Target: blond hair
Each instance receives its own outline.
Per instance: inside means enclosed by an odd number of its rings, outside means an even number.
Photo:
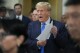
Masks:
[[[46,7],[48,11],[51,11],[51,7],[50,3],[46,2],[39,2],[37,3],[35,8],[40,7],[38,6],[42,7]]]

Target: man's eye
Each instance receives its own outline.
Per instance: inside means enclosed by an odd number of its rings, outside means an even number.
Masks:
[[[79,14],[75,14],[71,16],[74,18],[79,18],[80,16]]]

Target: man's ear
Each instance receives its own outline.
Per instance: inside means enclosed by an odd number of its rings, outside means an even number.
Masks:
[[[47,12],[49,17],[50,15],[51,17],[51,12],[50,11]]]
[[[22,35],[20,35],[17,40],[17,43],[19,47],[23,42],[24,40],[24,36]]]

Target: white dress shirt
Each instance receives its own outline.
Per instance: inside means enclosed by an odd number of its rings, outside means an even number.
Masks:
[[[16,15],[16,18],[22,21],[22,16],[23,18],[22,13],[21,15],[17,16],[19,15]]]
[[[47,21],[45,23],[46,25],[45,26],[50,23],[50,16]],[[41,24],[41,29],[42,27],[42,22]]]

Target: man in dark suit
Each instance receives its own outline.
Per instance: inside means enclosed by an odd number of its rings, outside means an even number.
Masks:
[[[30,21],[31,20],[27,17],[23,15],[22,14],[22,5],[18,3],[14,5],[15,16],[17,20],[18,19],[22,21],[23,21],[23,24],[24,22],[27,26]]]
[[[65,47],[65,52],[63,53],[80,53],[80,0],[68,0],[66,3],[66,5],[67,9],[65,13],[66,17],[66,22],[69,33],[70,33],[71,41],[68,41],[73,44],[68,44],[66,49]]]
[[[27,32],[28,26],[28,25],[31,21],[29,18],[23,15],[22,14],[22,5],[18,3],[14,5],[14,10],[15,16],[14,20],[15,18],[20,20],[25,24],[26,24],[27,29],[26,30]],[[26,34],[26,36],[27,36],[27,35]]]
[[[27,39],[26,43],[28,46],[28,53],[57,53],[59,50],[58,51],[59,47],[57,45],[59,44],[56,44],[57,42],[62,45],[61,47],[66,44],[67,43],[65,43],[67,39],[65,37],[69,38],[67,36],[67,32],[65,28],[64,24],[61,23],[57,21],[53,20],[50,18],[51,6],[48,2],[40,2],[36,4],[36,9],[39,17],[39,21],[35,21],[30,23],[29,25],[28,32],[28,41]],[[53,28],[52,28],[50,37],[45,40],[43,40],[41,41],[36,39],[44,30],[42,32],[43,23],[46,23],[44,24],[45,26],[50,23],[51,23],[52,20],[53,22]],[[63,43],[65,44],[62,44]]]

